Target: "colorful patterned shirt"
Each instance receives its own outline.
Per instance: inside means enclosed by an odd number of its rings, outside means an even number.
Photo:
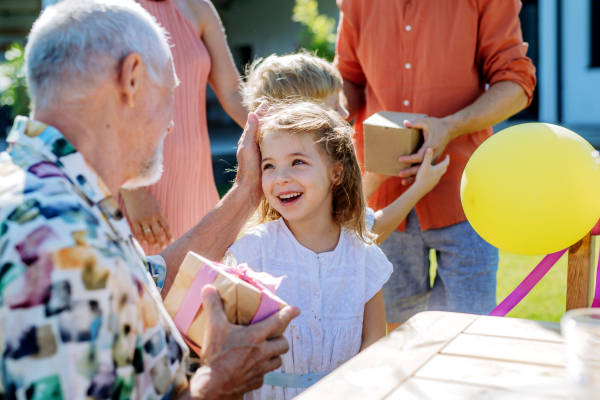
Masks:
[[[189,351],[163,306],[156,283],[163,284],[165,267],[149,263],[130,231],[113,197],[101,179],[56,128],[18,116],[8,139],[10,148],[0,154],[0,367],[1,379],[0,396],[10,399],[154,399],[169,398],[187,387],[186,373]]]

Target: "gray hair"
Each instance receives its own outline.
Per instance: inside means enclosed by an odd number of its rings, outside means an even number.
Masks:
[[[27,67],[27,76],[33,108],[43,108],[58,100],[82,95],[110,73],[115,72],[122,61],[127,55],[135,52],[140,54],[152,79],[159,82],[162,68],[171,56],[166,32],[146,10],[132,0],[66,0],[57,4],[47,7],[33,25],[25,50],[25,59]]]

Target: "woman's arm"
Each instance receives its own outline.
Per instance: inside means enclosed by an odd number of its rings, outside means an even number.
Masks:
[[[384,301],[381,289],[375,296],[365,304],[362,335],[362,343],[359,351],[362,351],[386,335],[386,322]]]
[[[248,112],[242,104],[242,98],[239,91],[241,80],[226,40],[225,33],[219,15],[211,2],[207,0],[189,0],[190,5],[198,19],[199,33],[211,57],[212,66],[208,81],[215,92],[221,104],[225,110],[236,122],[240,127],[244,127],[247,117]]]

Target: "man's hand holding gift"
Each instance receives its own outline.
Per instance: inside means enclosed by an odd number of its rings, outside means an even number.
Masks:
[[[451,140],[455,138],[452,127],[449,122],[445,119],[431,117],[415,118],[405,122],[406,128],[414,128],[423,130],[424,142],[420,149],[415,153],[410,155],[399,157],[400,163],[417,164],[400,172],[399,176],[403,178],[402,183],[405,186],[413,183],[420,166],[424,159],[427,148],[432,148],[433,154],[432,159],[434,163],[437,162]]]
[[[234,325],[227,320],[220,297],[215,287],[211,285],[203,287],[202,294],[204,311],[207,315],[208,321],[202,346],[201,362],[202,366],[193,377],[190,383],[190,393],[195,397],[206,399],[235,399],[241,397],[245,392],[260,388],[263,383],[264,374],[280,367],[282,362],[280,356],[289,350],[289,344],[284,337],[266,340],[276,332],[284,331],[292,319],[299,315],[300,311],[297,307],[287,306],[277,312],[261,322],[248,326]]]

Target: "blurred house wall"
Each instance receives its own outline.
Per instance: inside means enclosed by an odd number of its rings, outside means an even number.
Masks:
[[[592,52],[600,53],[600,40],[592,49],[592,23],[600,27],[600,13],[592,14],[592,2],[597,3],[597,10],[600,10],[600,0],[539,0],[540,40],[540,72],[538,76],[540,94],[540,121],[570,125],[593,126],[600,125],[600,65],[591,65]],[[561,26],[560,45],[557,31],[559,23]],[[561,54],[559,66],[559,51]],[[561,14],[559,19],[559,9]]]

